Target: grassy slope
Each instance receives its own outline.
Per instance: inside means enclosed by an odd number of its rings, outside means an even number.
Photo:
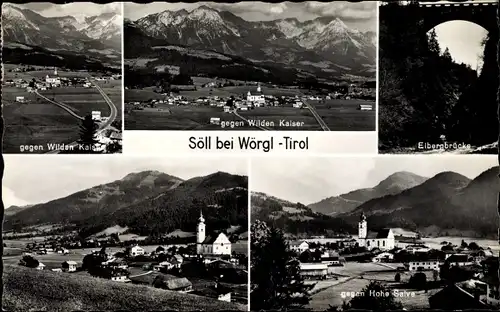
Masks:
[[[150,287],[127,284],[89,277],[64,273],[59,273],[47,271],[40,271],[23,267],[6,265],[3,277],[4,286],[3,301],[3,308],[9,311],[38,311],[42,310],[53,311],[98,310],[122,310],[133,311],[174,310],[191,311],[197,309],[212,310],[246,310],[245,306],[218,301],[214,299],[157,289]]]

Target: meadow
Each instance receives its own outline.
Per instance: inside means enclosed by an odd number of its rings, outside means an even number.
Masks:
[[[224,302],[209,298],[189,294],[185,294],[143,286],[128,284],[74,274],[53,272],[44,270],[43,271],[17,266],[5,265],[3,277],[4,290],[3,295],[3,309],[10,311],[64,311],[87,310],[122,310],[133,311],[174,310],[182,311],[205,310],[247,310],[244,305]]]

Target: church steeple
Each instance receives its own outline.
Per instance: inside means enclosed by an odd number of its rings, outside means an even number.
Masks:
[[[204,216],[203,218],[202,210],[200,210],[200,215],[199,220],[198,218],[199,223],[204,223],[205,221]]]
[[[206,235],[205,219],[204,218],[201,209],[200,211],[200,216],[198,220],[197,231],[197,252],[200,253],[201,253],[202,248],[201,244],[205,241]]]
[[[366,217],[363,212],[360,217],[360,220],[358,224],[358,238],[361,239],[365,239],[367,236],[367,224]]]

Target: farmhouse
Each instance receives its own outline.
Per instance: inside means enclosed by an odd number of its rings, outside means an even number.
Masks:
[[[327,264],[321,263],[301,263],[300,266],[300,274],[305,278],[310,278],[325,279],[328,274],[328,268]]]
[[[91,112],[92,120],[95,120],[100,121],[101,119],[101,111],[93,111]]]
[[[39,262],[37,267],[35,268],[38,270],[44,270],[45,269],[45,265],[43,263]]]
[[[77,268],[77,263],[74,261],[66,261],[62,263],[62,270],[65,272],[75,272]]]
[[[227,236],[223,233],[220,233],[216,236],[206,236],[206,232],[205,219],[200,211],[200,216],[197,228],[197,254],[202,254],[227,255],[231,255],[231,243]]]
[[[24,96],[17,96],[16,98],[16,102],[24,103],[25,101],[25,100]]]
[[[384,229],[378,232],[368,232],[367,222],[364,213],[362,213],[360,221],[358,224],[358,242],[359,246],[369,249],[379,248],[381,250],[391,250],[395,248],[395,240],[394,235],[392,229]]]
[[[309,249],[309,245],[307,242],[303,241],[290,241],[289,244],[290,249],[295,252],[302,253]]]
[[[435,270],[437,271],[441,268],[439,267],[440,263],[439,260],[433,260],[429,259],[427,260],[421,260],[409,261],[408,263],[404,264],[405,268],[410,271],[418,271]]]
[[[387,252],[383,252],[379,254],[372,258],[372,262],[388,262],[393,260],[394,259],[394,255],[391,253]]]
[[[212,117],[211,119],[210,117],[210,124],[214,124],[219,125],[221,120],[221,119],[216,117]]]
[[[454,254],[450,255],[447,255],[445,262],[451,265],[462,266],[471,265],[473,264],[472,257],[468,255],[464,254]]]

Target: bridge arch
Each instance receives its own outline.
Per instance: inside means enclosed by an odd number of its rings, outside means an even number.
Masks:
[[[429,31],[435,27],[446,22],[460,20],[471,22],[480,26],[487,30],[491,36],[498,37],[497,12],[498,1],[489,1],[487,2],[475,2],[447,3],[420,3],[419,6],[421,13],[424,30]]]

